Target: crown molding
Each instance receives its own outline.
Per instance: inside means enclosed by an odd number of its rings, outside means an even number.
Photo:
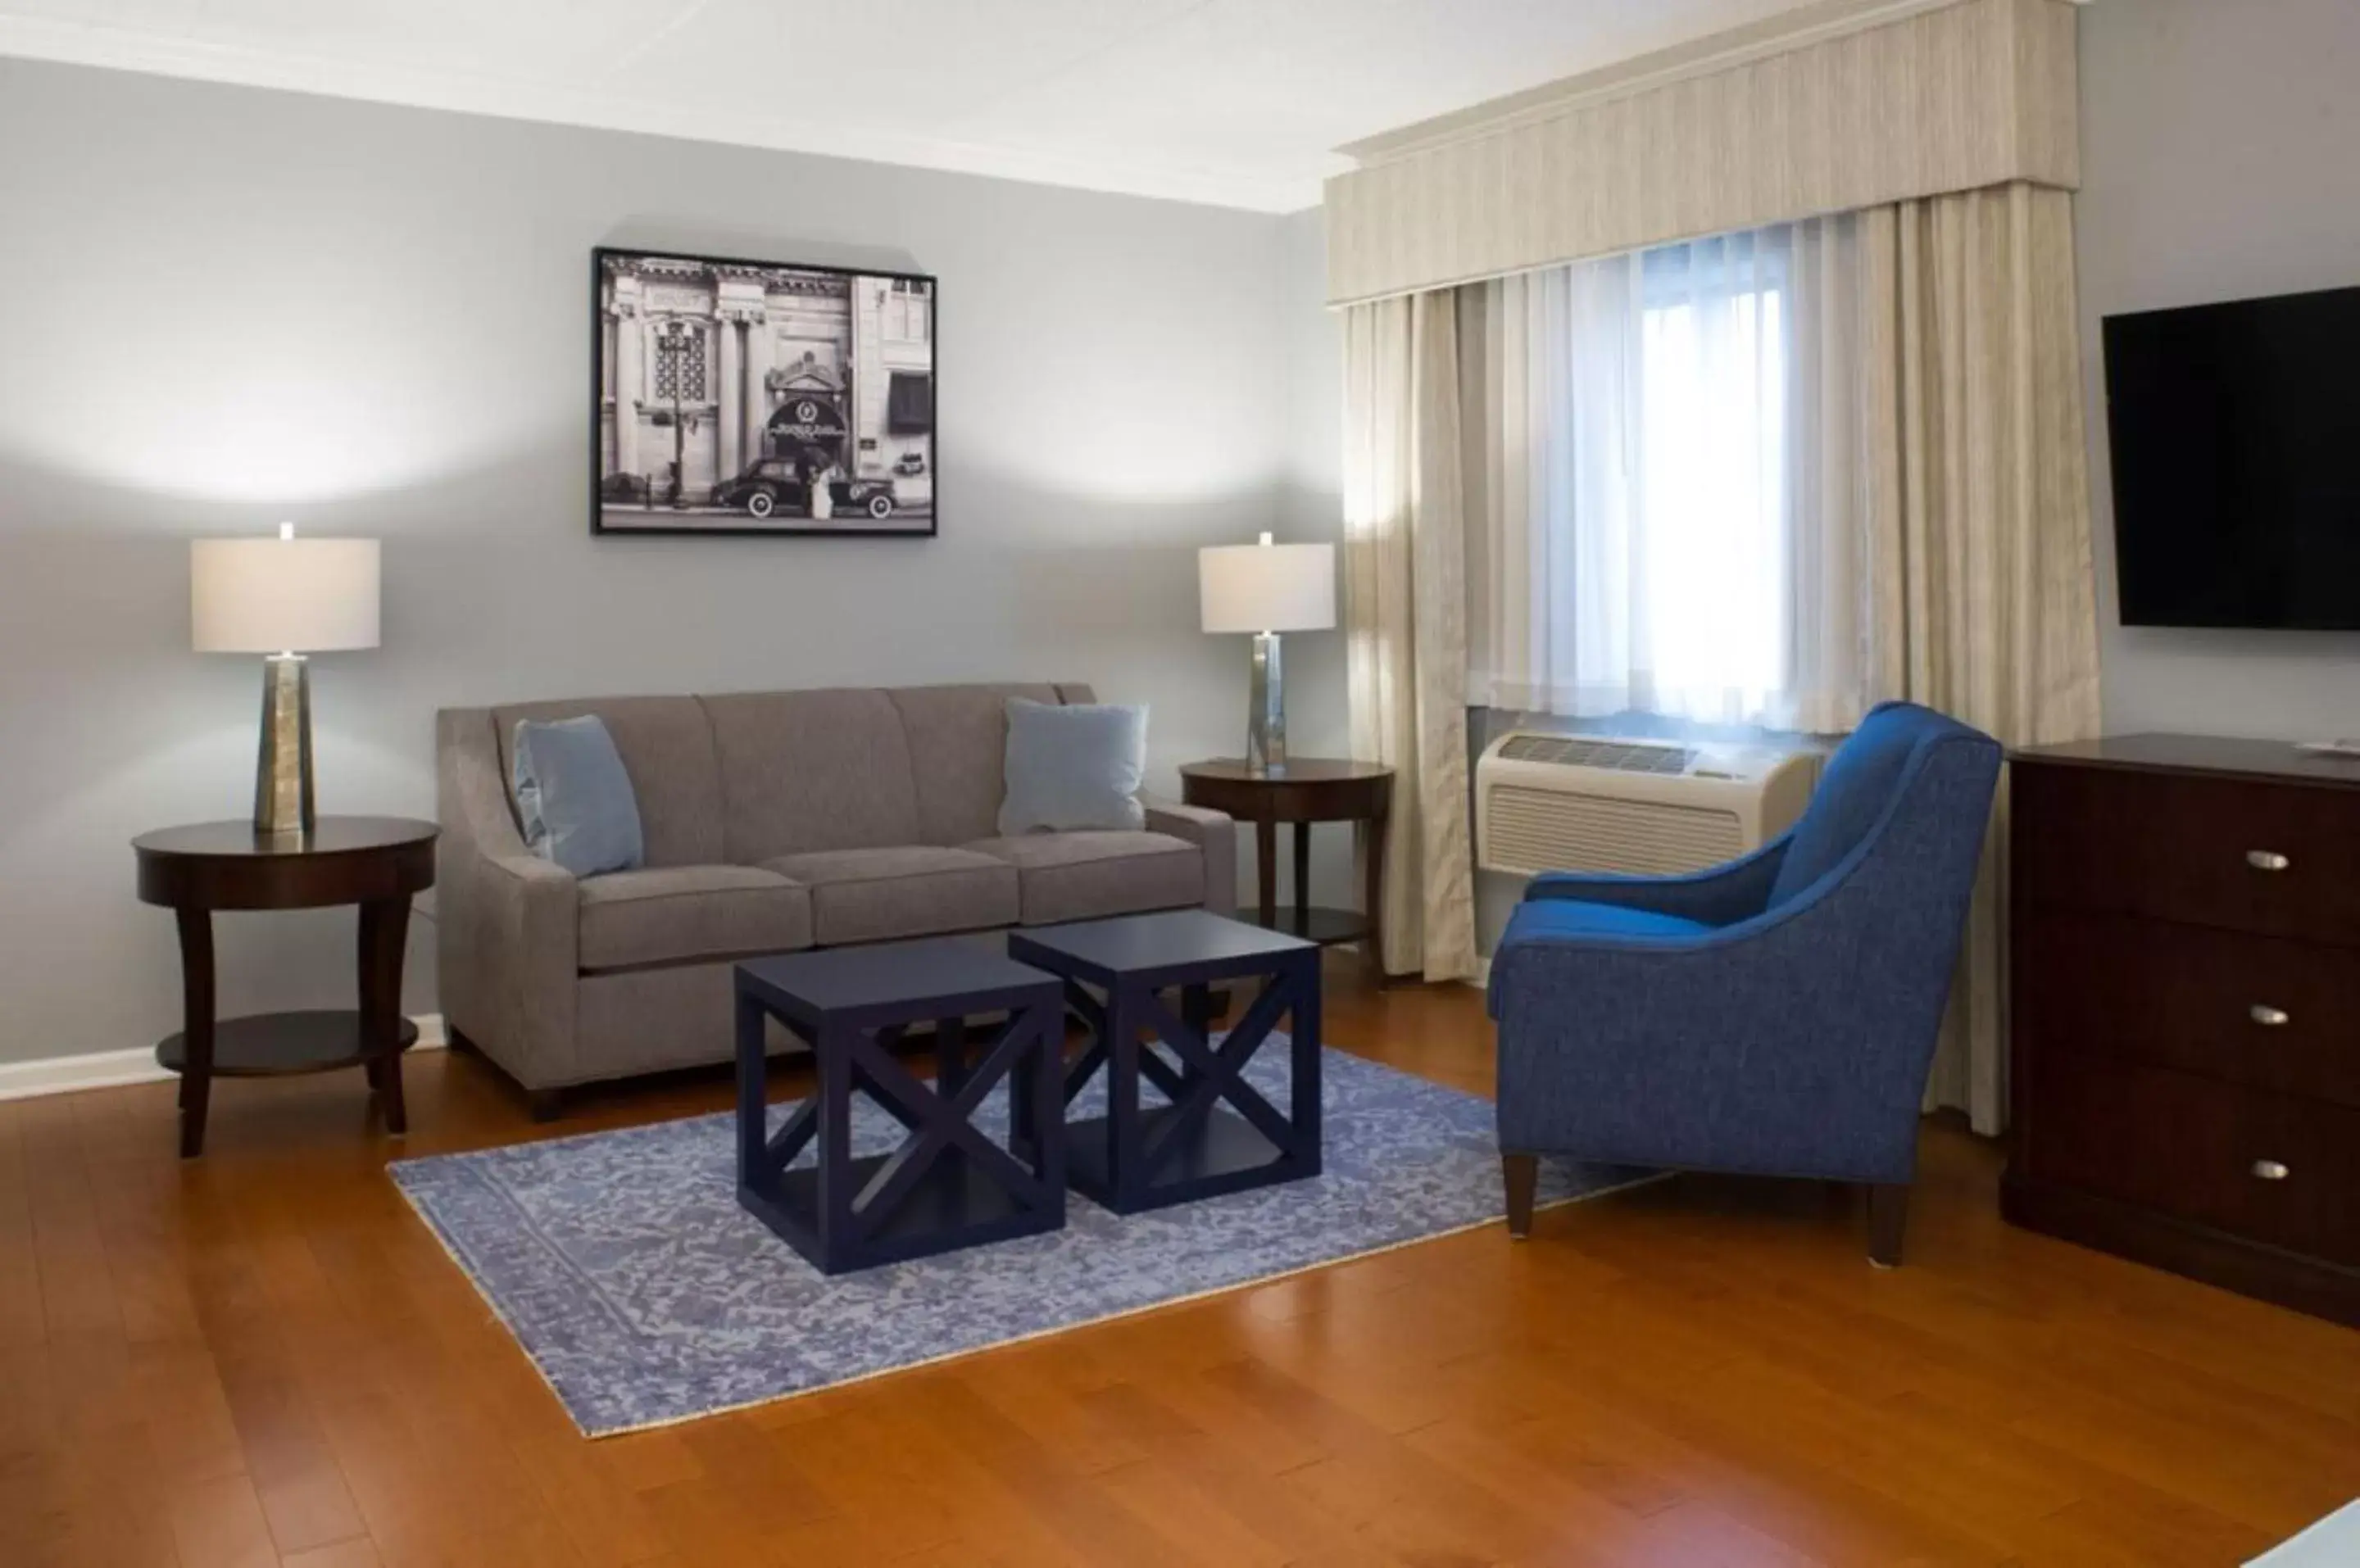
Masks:
[[[1335,150],[1364,168],[1409,157],[1442,146],[1558,116],[1587,106],[1719,71],[1961,4],[1963,0],[1820,0],[1774,16],[1345,144]],[[2061,0],[2077,6],[2095,0]]]
[[[1273,213],[1291,212],[1320,203],[1320,179],[1251,179],[1203,169],[1054,153],[640,100],[549,85],[279,53],[91,24],[17,16],[0,16],[0,56],[395,105],[836,158],[1044,185]]]

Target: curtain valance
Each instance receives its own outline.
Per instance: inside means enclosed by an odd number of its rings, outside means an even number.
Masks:
[[[1658,59],[1650,68],[1600,74],[1350,147],[1364,166],[1328,180],[1326,191],[1329,303],[1339,305],[1467,282],[1677,240],[2012,182],[2078,188],[2075,20],[2069,0],[1891,0],[1781,36]]]

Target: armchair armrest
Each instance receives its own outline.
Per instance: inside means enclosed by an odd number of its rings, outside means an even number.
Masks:
[[[1765,909],[1791,836],[1784,834],[1738,860],[1690,874],[1659,877],[1558,872],[1544,873],[1533,878],[1524,895],[1526,899],[1555,898],[1574,899],[1644,909],[1717,926],[1732,924],[1758,915]]]
[[[1146,813],[1146,829],[1196,844],[1204,856],[1205,908],[1213,913],[1230,914],[1236,910],[1238,863],[1234,821],[1224,812],[1143,795],[1138,797]]]

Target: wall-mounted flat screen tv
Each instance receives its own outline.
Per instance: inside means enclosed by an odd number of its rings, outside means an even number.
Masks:
[[[2360,629],[2360,288],[2108,317],[2103,332],[2121,618],[2128,626]]]

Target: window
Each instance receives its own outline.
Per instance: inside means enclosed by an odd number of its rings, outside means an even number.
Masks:
[[[887,339],[908,342],[923,342],[928,336],[929,286],[923,281],[902,278],[890,279],[881,303],[882,331]]]
[[[705,399],[706,335],[701,321],[675,318],[660,322],[654,332],[654,398],[660,403],[703,403]]]
[[[931,430],[933,423],[933,399],[931,377],[925,374],[892,372],[890,382],[887,414],[887,429],[890,433],[900,435],[924,434]]]
[[[1747,717],[1782,686],[1786,534],[1785,300],[1774,258],[1759,257],[1749,235],[1655,252],[1642,257],[1637,530],[1645,562],[1642,659],[1665,711],[1713,718]]]
[[[1794,405],[1795,231],[1780,229],[1700,241],[1501,280],[1485,289],[1481,393],[1489,446],[1473,637],[1475,700],[1495,706],[1585,718],[1639,713],[1710,723],[1785,726],[1819,709],[1818,673],[1797,669]]]

